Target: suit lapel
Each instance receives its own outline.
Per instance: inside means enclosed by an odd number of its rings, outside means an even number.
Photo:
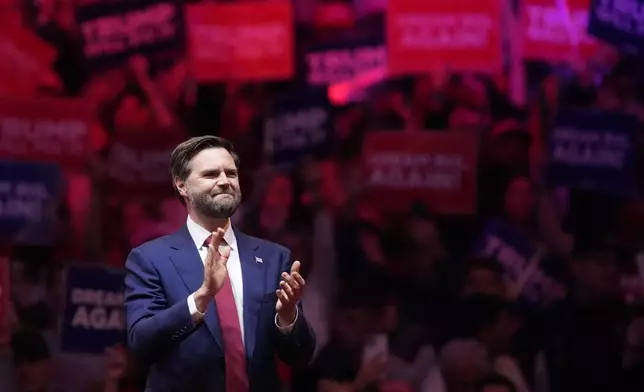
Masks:
[[[204,274],[204,268],[198,251],[190,235],[185,225],[169,237],[170,245],[174,252],[170,254],[171,260],[189,292],[194,293],[202,285]],[[219,347],[223,351],[223,347],[221,330],[219,326],[217,312],[213,301],[211,301],[206,312],[204,320]]]
[[[257,256],[257,252],[259,245],[256,240],[242,233],[235,229],[235,235],[238,247],[243,279],[243,296],[244,310],[243,314],[244,324],[244,331],[246,355],[249,360],[253,358],[253,353],[256,343],[258,320],[261,304],[252,298],[261,298],[265,292],[266,282],[266,272],[267,266],[264,266],[262,259]]]

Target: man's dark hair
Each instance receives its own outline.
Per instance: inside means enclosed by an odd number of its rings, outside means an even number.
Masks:
[[[497,373],[493,373],[484,377],[477,382],[476,387],[476,392],[484,392],[485,387],[492,386],[500,386],[507,387],[509,392],[517,392],[515,385],[506,377]]]
[[[455,309],[452,331],[456,337],[469,338],[474,338],[485,328],[495,324],[500,318],[504,312],[510,312],[509,304],[505,300],[486,294],[476,294],[462,299],[455,304]]]
[[[204,150],[211,148],[222,148],[228,151],[231,155],[237,167],[240,165],[240,160],[234,149],[232,142],[217,136],[207,135],[205,136],[193,137],[179,144],[173,151],[170,158],[170,172],[174,188],[174,179],[178,177],[183,181],[187,179],[191,171],[190,163],[194,157]],[[184,202],[183,198],[179,197],[182,203]]]

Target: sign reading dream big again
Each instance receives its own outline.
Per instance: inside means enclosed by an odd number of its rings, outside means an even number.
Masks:
[[[66,298],[64,316],[61,327],[61,350],[70,353],[103,354],[106,348],[125,343],[124,294],[124,285],[125,271],[121,269],[115,269],[98,266],[70,266],[67,271],[66,280]]]

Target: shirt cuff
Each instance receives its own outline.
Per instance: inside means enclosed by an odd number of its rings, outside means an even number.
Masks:
[[[189,295],[187,299],[187,303],[190,314],[192,319],[194,323],[196,323],[203,319],[203,318],[205,314],[201,313],[197,308],[194,296],[195,296],[194,292],[193,294]]]
[[[295,323],[296,323],[299,316],[299,308],[296,307],[296,316],[294,320],[290,325],[286,326],[279,326],[278,321],[278,316],[276,313],[274,320],[275,324],[280,332],[283,334],[289,334],[293,330]]]

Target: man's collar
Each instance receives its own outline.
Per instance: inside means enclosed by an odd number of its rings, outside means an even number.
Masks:
[[[206,240],[212,233],[207,230],[196,223],[188,216],[186,225],[189,233],[197,248],[197,249],[201,249],[204,244]],[[224,239],[231,249],[235,250],[237,246],[237,242],[232,225],[229,219],[225,229]]]

